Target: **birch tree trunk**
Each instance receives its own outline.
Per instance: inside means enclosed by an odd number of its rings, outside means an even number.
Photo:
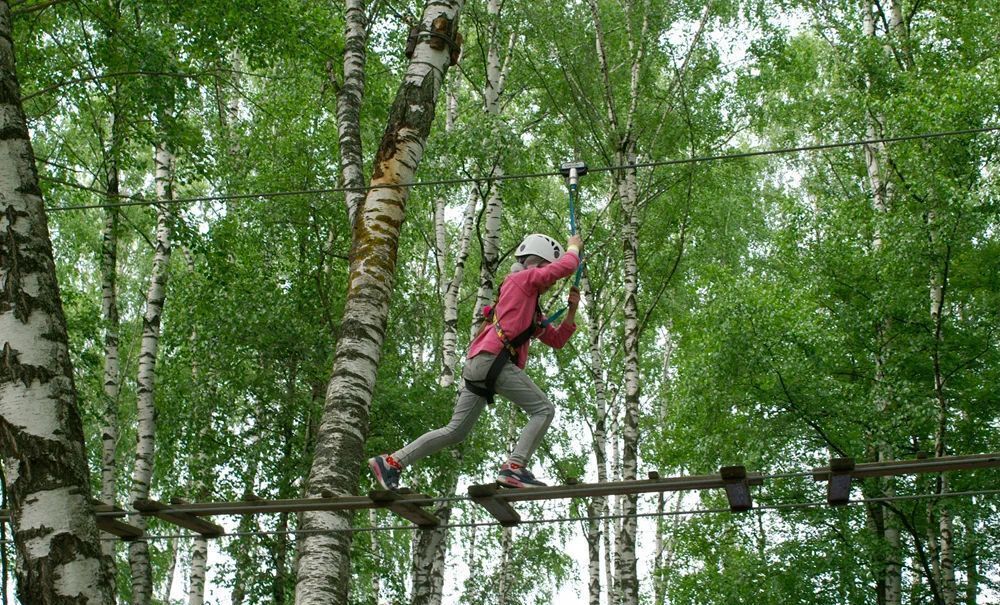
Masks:
[[[608,481],[607,438],[607,418],[608,414],[607,391],[604,372],[602,338],[604,328],[601,323],[597,309],[600,308],[598,297],[591,284],[588,273],[585,269],[581,284],[581,291],[587,302],[587,315],[590,352],[590,373],[594,383],[596,416],[593,432],[593,448],[598,482],[603,483]],[[591,605],[599,605],[601,590],[601,545],[603,540],[605,554],[610,555],[610,520],[595,521],[593,517],[602,516],[606,517],[609,511],[607,497],[597,497],[592,499],[588,507],[588,516],[592,519],[588,522],[587,531],[590,576],[588,585],[589,597]],[[607,572],[607,590],[612,591],[610,558],[605,565]]]
[[[354,225],[358,210],[365,199],[363,162],[360,117],[360,109],[364,94],[366,76],[365,69],[368,38],[368,17],[365,11],[365,3],[361,0],[346,0],[346,24],[343,66],[343,83],[338,86],[336,115],[341,163],[341,179],[344,187],[350,188],[345,194],[349,225]]]
[[[325,408],[318,432],[313,465],[309,477],[309,496],[318,497],[326,490],[336,495],[347,495],[356,491],[362,463],[362,454],[369,427],[369,407],[385,335],[389,301],[396,264],[399,233],[403,221],[409,189],[401,185],[411,182],[421,159],[434,115],[437,96],[449,64],[451,51],[446,40],[455,40],[463,0],[429,0],[421,18],[422,27],[438,36],[421,35],[390,112],[387,127],[375,159],[371,186],[354,222],[348,290],[331,380],[327,390]],[[305,535],[298,568],[296,604],[347,604],[350,581],[351,514],[313,511],[303,515],[303,530],[325,532]]]
[[[640,393],[639,376],[639,325],[637,300],[638,288],[638,194],[635,164],[637,143],[635,136],[635,125],[641,68],[645,53],[645,40],[649,24],[649,1],[639,2],[641,24],[637,33],[633,23],[637,2],[627,1],[622,3],[628,43],[628,92],[624,113],[618,108],[600,9],[597,0],[588,0],[595,31],[597,58],[603,85],[604,103],[608,119],[608,126],[615,150],[616,164],[629,167],[611,174],[622,208],[622,228],[624,259],[624,302],[623,306],[625,373],[624,416],[622,430],[622,480],[636,479],[638,463],[638,422]],[[638,605],[638,580],[635,550],[637,497],[632,495],[621,498],[623,520],[617,538],[618,560],[615,569],[617,584],[614,593],[623,605]]]
[[[657,495],[657,510],[660,516],[657,520],[654,550],[653,582],[654,586],[654,605],[664,604],[666,596],[665,592],[666,588],[663,578],[664,562],[664,554],[667,549],[666,543],[671,539],[666,534],[669,522],[663,516],[666,509],[666,498],[664,492]],[[663,401],[658,410],[660,426],[664,426],[667,418],[670,386],[670,372],[672,356],[674,349],[674,339],[671,331],[672,323],[668,320],[665,330],[665,340],[661,380],[663,385],[661,389]]]
[[[203,535],[199,534],[193,538],[188,575],[188,605],[201,605],[204,601],[204,594],[208,547],[207,540]],[[189,472],[192,477],[191,493],[196,501],[202,501],[209,491],[203,478],[207,465],[207,458],[204,447],[198,447],[191,457]],[[199,428],[197,443],[204,444],[209,441],[211,429],[211,413],[204,409],[200,396],[192,403],[193,413]],[[192,382],[197,388],[201,379],[197,357],[192,363],[191,376]],[[189,270],[192,274],[197,270],[193,257],[186,248],[185,255]],[[193,351],[197,341],[197,330],[193,329],[188,339]]]
[[[417,532],[414,538],[413,555],[411,568],[412,590],[410,605],[440,605],[443,593],[444,567],[450,534],[449,529],[430,529]],[[445,503],[433,511],[443,526],[451,519],[452,507],[449,503]],[[453,478],[450,487],[444,491],[449,494],[454,493],[457,488],[457,473]]]
[[[102,573],[102,554],[90,499],[90,487],[81,420],[78,410],[66,329],[45,213],[16,73],[9,3],[0,0],[0,158],[0,453],[3,457],[4,493],[9,502],[14,544],[18,555],[17,594],[21,603],[36,605],[61,604],[85,605],[114,603],[109,579]]]
[[[976,524],[973,515],[966,515],[962,518],[964,522],[965,552],[964,558],[966,579],[965,605],[976,605],[980,580],[979,565],[979,554],[978,550],[979,536],[976,531]],[[970,504],[975,509],[975,497]]]
[[[207,539],[199,534],[194,539],[192,546],[188,583],[188,592],[187,599],[188,605],[202,605],[204,602],[204,596],[206,581],[208,546]]]
[[[623,240],[625,259],[624,349],[625,355],[625,410],[623,426],[622,473],[624,481],[633,480],[637,478],[638,456],[638,422],[640,391],[639,378],[639,328],[637,299],[638,291],[638,244],[636,173],[634,165],[626,169],[621,191],[623,210]],[[624,518],[619,538],[622,544],[621,557],[618,565],[623,605],[634,605],[638,604],[638,582],[635,554],[637,497],[633,495],[624,497]],[[635,163],[634,152],[628,152],[626,156],[629,166]]]
[[[891,515],[882,515],[881,531],[885,546],[885,562],[882,571],[885,605],[900,605],[902,598],[901,538],[898,527]],[[891,191],[888,180],[883,177],[882,160],[884,148],[878,145],[864,145],[864,150],[867,174],[872,194],[873,207],[878,215],[889,212]],[[885,414],[890,406],[887,379],[888,332],[890,328],[889,318],[878,320],[876,331],[875,378],[875,405],[879,412]],[[875,38],[875,15],[878,8],[868,0],[862,0],[863,33],[866,37]],[[880,133],[882,121],[880,117],[870,114],[866,123],[867,138],[877,138]],[[888,460],[893,458],[892,448],[882,437],[877,442],[877,459]],[[873,250],[877,255],[883,248],[881,228],[876,227],[872,245]],[[894,479],[890,478],[880,482],[884,495],[890,497],[895,494]]]
[[[476,196],[470,196],[470,202],[466,209],[456,262],[455,277],[446,280],[444,276],[448,246],[444,212],[445,204],[443,198],[437,198],[435,205],[435,232],[438,294],[444,296],[444,333],[441,352],[442,370],[439,382],[445,389],[453,384],[456,359],[455,348],[457,313],[457,295],[464,273],[464,265],[471,236],[472,220],[477,200]],[[450,533],[447,529],[433,529],[418,532],[414,539],[411,567],[412,590],[411,605],[440,605],[443,593],[444,569]],[[452,505],[446,501],[435,510],[435,514],[445,525],[451,517]],[[449,93],[446,124],[446,130],[453,128],[454,96]],[[457,488],[458,474],[453,472],[443,493],[452,494]],[[450,354],[448,345],[450,335]]]
[[[934,343],[932,350],[933,385],[937,407],[937,424],[935,440],[935,456],[940,457],[947,455],[947,432],[949,409],[949,400],[946,390],[946,376],[942,367],[941,354],[944,338],[944,324],[945,320],[944,305],[948,283],[951,255],[950,247],[945,243],[942,250],[942,268],[932,270],[929,289],[930,295],[930,314],[933,327]],[[938,563],[940,571],[938,582],[945,605],[955,605],[958,597],[955,576],[955,562],[953,538],[953,522],[951,514],[946,505],[938,510],[938,543],[935,548],[938,555]],[[942,246],[936,224],[936,213],[932,210],[927,213],[930,244],[934,247]],[[944,495],[949,491],[947,474],[940,474],[937,481],[937,493]]]
[[[154,255],[143,321],[143,331],[140,349],[137,386],[137,444],[131,491],[131,502],[149,498],[154,463],[156,420],[155,397],[155,374],[160,332],[160,323],[165,301],[171,248],[171,223],[170,204],[157,205],[157,224]],[[129,555],[134,605],[149,605],[152,597],[152,578],[147,541],[137,540],[130,544]],[[159,201],[168,202],[173,199],[173,156],[164,144],[157,144],[154,155],[156,194]],[[132,523],[145,531],[147,523],[144,517],[136,516]]]
[[[471,242],[476,209],[478,204],[478,196],[474,194],[469,196],[469,200],[464,212],[461,235],[455,260],[454,276],[446,285],[444,296],[444,330],[442,342],[443,353],[442,358],[442,367],[438,383],[443,387],[449,387],[455,383],[456,367],[458,362],[457,341],[458,302],[461,285],[464,279],[465,264],[467,260]]]
[[[489,184],[489,196],[486,202],[485,213],[486,220],[483,240],[482,263],[480,269],[480,285],[474,310],[475,317],[484,306],[493,303],[499,258],[500,231],[502,220],[502,210],[501,179],[504,175],[502,154],[498,152],[491,174],[494,179]],[[499,101],[504,91],[511,53],[509,51],[501,66],[499,43],[499,28],[501,21],[502,2],[498,0],[488,0],[487,5],[489,25],[485,88],[483,92],[485,112],[489,118],[496,119],[500,117],[500,106]],[[478,321],[472,321],[471,335],[473,339],[480,326]]]
[[[117,295],[117,261],[119,212],[116,207],[105,208],[105,222],[102,234],[101,257],[102,292],[102,319],[104,336],[103,403],[102,434],[101,499],[105,504],[114,505],[117,497],[116,491],[118,430],[118,412],[120,385],[119,341],[120,329]],[[120,125],[117,116],[112,113],[111,120],[112,144],[108,153],[107,198],[109,204],[117,203],[120,192],[118,162]],[[104,540],[101,545],[108,566],[113,566],[115,543],[110,540]],[[109,567],[108,571],[113,573],[113,568]]]

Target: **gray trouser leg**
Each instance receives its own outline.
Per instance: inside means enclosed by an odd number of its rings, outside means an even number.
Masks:
[[[471,431],[486,404],[485,399],[463,388],[458,397],[451,421],[445,426],[428,432],[391,455],[400,465],[407,466],[446,447],[460,442],[466,438]]]
[[[525,411],[529,417],[527,425],[523,428],[509,459],[525,467],[539,445],[555,415],[555,407],[525,372],[512,363],[508,363],[498,377],[496,384],[497,393],[503,396]]]
[[[512,363],[507,363],[496,380],[496,391],[525,411],[529,416],[528,424],[523,429],[511,455],[510,460],[525,466],[537,448],[554,417],[555,409],[544,394],[522,370]],[[461,389],[452,417],[448,425],[428,432],[391,455],[402,466],[409,465],[446,447],[460,442],[468,436],[486,405],[486,400],[466,389]],[[481,353],[467,362],[463,372],[464,379],[481,385],[496,356]]]

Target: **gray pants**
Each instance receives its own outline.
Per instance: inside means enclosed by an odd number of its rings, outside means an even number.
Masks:
[[[513,363],[506,363],[496,380],[496,392],[517,405],[529,415],[528,423],[523,429],[510,457],[511,461],[525,466],[539,445],[555,414],[555,407],[527,375]],[[463,441],[471,431],[481,413],[487,404],[486,399],[463,388],[460,393],[450,422],[445,426],[428,432],[396,452],[391,456],[403,466],[409,465],[446,447]],[[463,371],[463,380],[483,386],[487,373],[495,358],[492,354],[482,353],[467,362]]]

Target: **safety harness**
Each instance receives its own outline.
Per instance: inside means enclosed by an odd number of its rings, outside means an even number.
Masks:
[[[561,308],[547,318],[543,318],[537,297],[535,309],[531,325],[511,341],[499,324],[495,307],[484,310],[484,320],[491,322],[503,346],[489,370],[484,382],[485,388],[466,381],[465,388],[475,394],[485,398],[490,404],[494,403],[496,380],[506,364],[516,358],[518,348],[530,340],[538,330],[543,329],[562,316],[567,308]],[[579,177],[587,174],[588,168],[584,162],[568,162],[560,165],[560,173],[568,179],[569,189],[569,209],[571,234],[575,235],[577,231],[575,200],[577,193]],[[582,275],[583,263],[581,259],[576,271],[574,286],[578,288]],[[500,297],[498,292],[498,302]]]
[[[544,324],[540,321],[541,313],[537,297],[532,323],[513,339],[509,339],[499,323],[495,306],[484,312],[484,320],[490,322],[503,346],[488,370],[484,383],[484,388],[467,381],[465,383],[465,388],[475,394],[485,398],[490,404],[494,403],[496,391],[495,387],[497,378],[507,363],[516,360],[518,349],[530,340],[537,331],[544,328]],[[498,292],[497,301],[500,297]]]

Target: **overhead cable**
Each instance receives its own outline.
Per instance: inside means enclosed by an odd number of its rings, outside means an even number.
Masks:
[[[385,188],[421,187],[498,182],[560,176],[558,171],[497,175],[433,180],[360,187],[337,187],[238,194],[224,194],[187,197],[170,200],[155,200],[124,194],[109,195],[99,189],[51,177],[40,175],[41,179],[65,186],[123,200],[119,202],[63,206],[51,206],[46,209],[51,212],[61,211],[160,205],[180,205],[204,202],[221,202],[338,193],[351,191],[362,192]],[[1000,126],[988,126],[979,128],[930,132],[916,134],[762,150],[725,154],[710,155],[591,168],[589,172],[611,172],[633,168],[648,168],[723,161],[836,149],[864,145],[897,143],[911,141],[972,135],[1000,131]]]

